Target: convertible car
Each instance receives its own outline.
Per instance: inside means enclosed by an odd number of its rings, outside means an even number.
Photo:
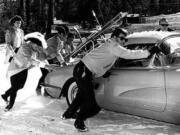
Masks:
[[[94,88],[97,104],[102,108],[113,111],[118,112],[125,113],[148,118],[175,124],[180,124],[180,34],[175,32],[167,32],[147,31],[143,32],[139,32],[128,35],[128,41],[125,46],[126,48],[131,49],[149,49],[153,46],[158,46],[162,52],[158,54],[153,54],[149,57],[144,59],[138,59],[130,60],[126,59],[118,58],[111,70],[108,71],[109,75],[95,79],[95,90]],[[68,104],[70,104],[74,98],[78,89],[72,75],[74,64],[72,63],[67,66],[58,68],[47,75],[45,80],[46,88],[46,92],[53,97],[58,98],[62,95],[66,97]]]

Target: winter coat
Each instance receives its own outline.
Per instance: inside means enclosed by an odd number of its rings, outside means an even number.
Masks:
[[[15,49],[20,47],[24,42],[24,31],[21,29],[16,30],[13,28],[11,28],[7,30],[5,34],[5,41],[7,45],[6,50],[6,58],[5,63],[7,63],[10,57],[13,55],[10,48],[8,47],[11,46],[14,51]]]
[[[59,37],[56,35],[47,40],[47,46],[48,46],[46,50],[46,52],[49,57],[49,59],[53,59],[53,58],[57,57],[60,62],[65,60],[63,58],[63,57],[60,52],[63,47],[63,43],[64,45],[63,41],[61,41]]]
[[[21,29],[15,30],[14,28],[10,28],[10,29],[6,31],[5,36],[5,40],[7,44],[12,46],[14,48],[12,49],[19,48],[24,42],[24,31]]]
[[[120,57],[126,59],[139,59],[148,57],[150,53],[146,50],[130,50],[125,48],[117,43],[114,39],[109,39],[111,40],[108,40],[103,44],[91,51],[87,55],[83,57],[82,61],[86,66],[95,76],[95,77],[99,77],[103,75],[104,75],[104,73],[108,71],[113,65],[118,57]]]
[[[7,77],[11,77],[11,76],[16,74],[22,71],[22,70],[30,68],[34,66],[37,66],[42,63],[40,62],[45,62],[46,57],[45,53],[43,49],[38,52],[33,50],[31,46],[31,43],[24,43],[19,49],[17,53],[14,55],[13,59],[10,64],[8,68]]]

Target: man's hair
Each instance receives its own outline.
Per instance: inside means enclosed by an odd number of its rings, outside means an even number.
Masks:
[[[65,24],[61,24],[58,26],[62,26],[65,30],[67,35],[68,35],[70,31],[67,25]]]
[[[74,34],[71,32],[69,33],[68,34],[68,38],[74,38]]]
[[[59,34],[63,33],[61,34],[66,35],[67,35],[67,33],[64,27],[62,26],[57,26],[56,29]]]
[[[23,24],[23,19],[20,17],[22,16],[16,15],[10,19],[9,22],[12,26],[16,21],[21,21]]]
[[[120,34],[124,34],[126,37],[128,33],[127,30],[126,30],[122,28],[117,28],[112,32],[111,37],[116,36],[117,38]]]

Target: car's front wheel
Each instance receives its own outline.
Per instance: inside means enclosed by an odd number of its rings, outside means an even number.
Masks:
[[[73,77],[69,79],[68,79],[63,87],[64,95],[66,98],[68,106],[69,105],[72,103],[75,98],[78,91],[78,88],[74,78]],[[89,113],[88,112],[87,117],[90,117],[98,113],[100,110],[101,109],[96,102],[93,103],[93,107]]]
[[[70,105],[75,98],[78,90],[78,88],[74,78],[71,78],[67,80],[65,84],[65,88],[66,94],[65,93],[66,100],[68,105]]]

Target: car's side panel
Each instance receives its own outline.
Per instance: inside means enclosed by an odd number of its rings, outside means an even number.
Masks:
[[[165,79],[166,83],[167,99],[167,105],[166,110],[171,111],[180,112],[180,67],[176,66],[178,67],[172,67],[170,66],[165,68]]]
[[[105,84],[104,99],[107,102],[111,102],[112,104],[116,104],[133,107],[141,109],[147,109],[155,111],[163,111],[165,107],[166,103],[166,97],[164,83],[164,73],[162,69],[144,68],[135,69],[133,68],[129,68],[127,69],[115,69],[111,71],[111,75],[107,80]],[[122,110],[120,109],[120,107],[118,111]]]

